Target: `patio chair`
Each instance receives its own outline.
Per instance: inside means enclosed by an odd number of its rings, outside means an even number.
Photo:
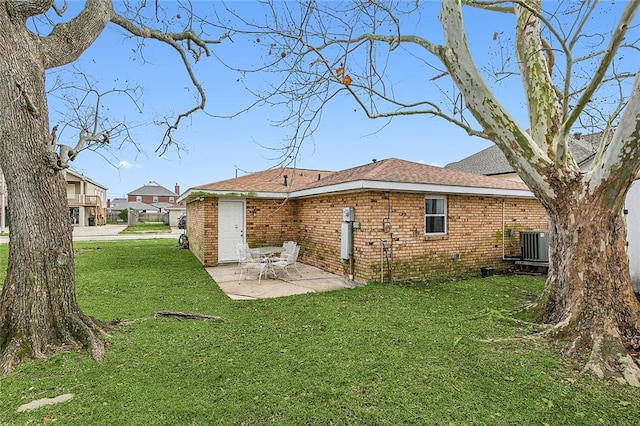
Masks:
[[[283,249],[278,256],[272,258],[273,262],[277,261],[286,260],[293,252],[297,244],[295,241],[286,241],[282,244]]]
[[[236,251],[238,258],[238,271],[242,270],[241,269],[241,260],[243,256],[243,252],[247,250],[249,250],[248,244],[247,244],[243,242],[237,242],[235,246]]]
[[[293,252],[293,250],[297,244],[295,241],[285,241],[283,244],[284,251],[287,252]]]
[[[302,275],[297,267],[297,260],[300,249],[300,245],[296,245],[291,253],[287,253],[286,251],[282,253],[279,260],[275,261],[271,264],[272,268],[280,268],[286,275],[290,277],[289,269],[287,268],[292,267],[301,275]]]
[[[238,284],[246,277],[247,273],[250,269],[257,269],[259,273],[258,278],[258,284],[260,284],[262,276],[267,271],[268,265],[261,257],[255,255],[246,244],[238,243],[236,246],[238,257],[238,265],[240,273]]]

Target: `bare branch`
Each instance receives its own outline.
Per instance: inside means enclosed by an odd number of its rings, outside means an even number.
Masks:
[[[202,53],[210,57],[209,44],[218,44],[228,37],[228,34],[223,34],[219,39],[213,40],[206,40],[199,37],[191,30],[187,30],[177,33],[168,33],[146,27],[136,26],[133,22],[118,14],[114,13],[111,19],[111,21],[134,35],[145,39],[148,38],[160,41],[174,48],[179,55],[192,84],[196,89],[199,95],[200,102],[184,112],[178,115],[172,123],[166,122],[166,130],[161,142],[156,151],[162,155],[167,151],[168,147],[174,144],[173,131],[177,130],[182,120],[190,116],[194,113],[205,109],[206,101],[206,94],[201,84],[194,73],[193,67],[188,58],[187,52],[193,52],[196,62]],[[187,42],[185,47],[178,42]]]
[[[535,192],[546,186],[541,178],[544,165],[549,163],[549,159],[546,155],[534,142],[531,137],[502,106],[495,97],[474,65],[464,34],[461,7],[453,0],[443,0],[440,17],[445,33],[446,47],[442,48],[439,56],[449,71],[456,84],[463,94],[475,117],[491,140],[500,146],[512,165]],[[552,192],[550,188],[545,187],[545,191]]]
[[[565,128],[569,128],[577,121],[580,114],[583,110],[593,94],[598,88],[607,70],[614,59],[619,47],[622,43],[632,20],[640,4],[640,0],[629,0],[621,15],[616,28],[613,33],[608,46],[592,78],[572,111],[563,124]]]
[[[640,70],[636,76],[632,92],[621,119],[604,154],[598,166],[592,168],[590,183],[590,189],[592,190],[604,184],[608,199],[612,206],[621,206],[627,191],[620,190],[629,186],[640,170],[640,121]],[[611,179],[611,176],[616,176],[616,179]]]
[[[63,6],[61,7],[56,6],[54,2],[52,5],[52,8],[59,17],[63,16],[67,9],[68,5],[68,0],[64,0]]]
[[[65,107],[60,112],[61,118],[52,130],[51,144],[50,148],[52,152],[58,151],[56,161],[48,161],[54,169],[68,168],[68,161],[73,161],[84,150],[94,151],[109,146],[112,142],[116,142],[112,149],[118,149],[126,142],[135,146],[135,142],[131,136],[130,131],[135,123],[116,120],[114,124],[108,112],[109,108],[105,100],[115,98],[119,99],[123,97],[128,100],[138,112],[142,113],[142,108],[139,102],[141,91],[139,87],[127,86],[105,90],[101,90],[98,83],[90,80],[88,76],[77,70],[69,77],[73,84],[66,84],[59,78],[49,94],[62,100]],[[59,143],[58,141],[64,139],[64,132],[68,129],[74,132],[74,136],[65,139],[76,139],[73,143]]]
[[[92,44],[103,31],[110,19],[113,12],[111,0],[87,0],[83,9],[74,19],[62,24],[56,25],[49,35],[38,42],[38,47],[43,57],[45,68],[50,69],[73,62]]]
[[[552,157],[559,151],[555,161],[565,164],[566,159],[566,147],[562,144],[558,147],[553,143],[557,134],[557,124],[559,120],[559,104],[554,87],[547,58],[544,53],[549,50],[542,41],[540,23],[538,18],[542,0],[531,1],[529,7],[525,8],[519,6],[515,7],[517,18],[517,42],[516,51],[518,55],[518,64],[520,68],[522,81],[528,101],[529,122],[537,124],[530,130],[533,140]]]

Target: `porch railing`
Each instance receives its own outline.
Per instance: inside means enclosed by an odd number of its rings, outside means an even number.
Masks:
[[[88,195],[76,194],[73,196],[67,196],[69,206],[97,206],[101,205],[101,201],[99,196],[93,195]]]

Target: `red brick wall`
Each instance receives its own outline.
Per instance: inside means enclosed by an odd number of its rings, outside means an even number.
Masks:
[[[519,231],[529,229],[547,229],[546,215],[538,200],[447,195],[447,236],[424,236],[424,194],[369,192],[298,199],[299,240],[304,250],[303,262],[347,276],[349,269],[348,264],[341,261],[340,252],[340,226],[342,222],[342,208],[348,206],[354,207],[356,221],[360,222],[360,229],[354,230],[354,279],[367,282],[380,280],[381,250],[381,240],[387,240],[389,249],[384,257],[385,281],[389,279],[388,270],[392,266],[393,280],[417,280],[440,275],[461,275],[471,272],[479,272],[480,266],[506,267],[511,264],[502,261],[503,253],[502,230],[504,204],[505,242],[505,257],[519,256]],[[383,220],[389,216],[392,234],[383,232]],[[513,229],[513,237],[507,237],[509,229]]]
[[[169,201],[169,196],[157,196],[157,201],[154,201],[154,196],[150,195],[143,195],[141,201],[142,202],[148,204],[159,203],[163,202],[168,203],[175,203],[177,197],[173,197],[173,201]],[[133,195],[128,195],[127,197],[127,201],[132,202],[138,201],[137,200],[137,196]]]
[[[294,203],[289,201],[269,199],[257,199],[247,198],[246,203],[246,241],[252,247],[280,245],[287,240],[296,240],[297,232],[297,221],[294,211]],[[207,198],[202,201],[194,201],[187,204],[187,231],[191,249],[204,266],[213,266],[218,264],[218,197]]]
[[[424,194],[366,191],[355,193],[320,196],[294,200],[246,199],[246,239],[250,246],[280,245],[287,240],[297,241],[301,245],[300,261],[345,276],[349,274],[349,263],[342,261],[340,253],[342,214],[343,207],[355,207],[355,220],[360,223],[360,229],[354,230],[354,279],[362,282],[379,281],[381,277],[381,240],[387,240],[389,249],[384,256],[384,280],[419,280],[436,276],[459,276],[470,272],[478,273],[481,266],[490,266],[500,269],[512,264],[502,260],[504,250],[504,257],[516,257],[520,255],[519,230],[548,229],[546,215],[538,200],[454,195],[447,196],[447,234],[442,236],[424,236]],[[202,202],[192,202],[187,205],[188,231],[191,249],[205,266],[217,265],[217,198],[207,198]],[[392,233],[383,232],[383,219],[389,217]],[[504,245],[502,236],[503,221],[505,230]],[[513,236],[507,236],[510,228]],[[388,274],[392,265],[392,277]]]
[[[206,198],[202,201],[193,201],[188,203],[186,208],[187,220],[187,227],[186,231],[189,239],[189,248],[204,266],[211,266],[217,264],[218,245],[217,238],[218,217],[217,212],[218,198]]]
[[[283,241],[292,240],[296,240],[298,227],[298,219],[296,216],[295,201],[278,199],[256,199],[248,198],[246,201],[246,240],[250,247],[271,246],[278,246],[282,245]]]

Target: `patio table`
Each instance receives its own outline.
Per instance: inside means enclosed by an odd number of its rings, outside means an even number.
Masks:
[[[274,255],[278,254],[284,251],[284,247],[280,246],[269,246],[265,247],[260,247],[249,249],[253,252],[259,254],[262,258],[262,262],[267,263],[266,270],[273,278],[277,278],[277,274],[273,268],[272,263],[274,259]]]
[[[272,246],[270,247],[259,247],[250,249],[250,250],[260,254],[260,255],[271,256],[277,253],[281,253],[285,249],[281,246]]]

